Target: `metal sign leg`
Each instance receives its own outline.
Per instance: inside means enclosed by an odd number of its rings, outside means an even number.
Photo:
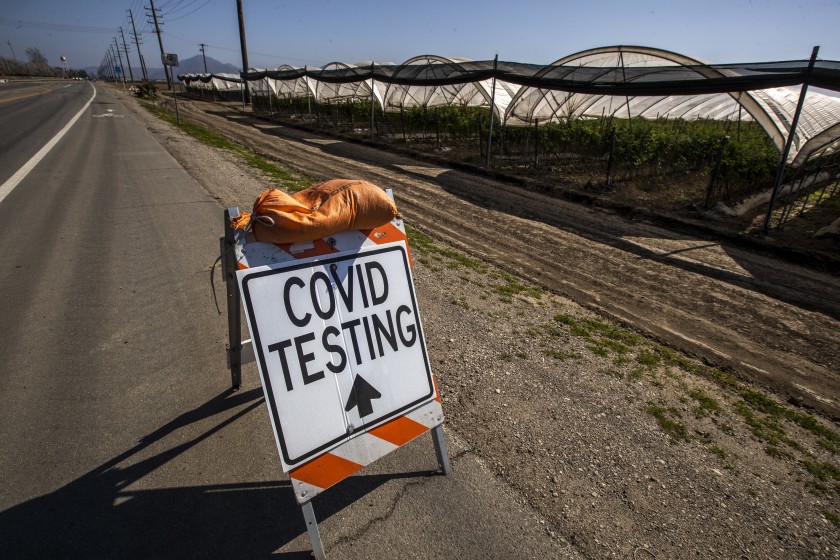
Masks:
[[[317,560],[325,560],[325,553],[319,530],[317,521],[311,501],[310,501],[303,504],[301,507],[307,527],[307,529],[311,544],[314,558]]]
[[[441,424],[431,430],[432,437],[434,444],[438,462],[443,475],[448,475],[451,470],[445,438]]]
[[[229,337],[228,360],[231,372],[231,381],[233,389],[238,389],[241,383],[241,304],[235,272],[236,268],[235,246],[236,242],[231,224],[231,220],[240,214],[237,208],[229,208],[224,211],[224,228],[225,234],[222,240],[222,251],[223,273],[226,289],[226,295],[228,322]]]

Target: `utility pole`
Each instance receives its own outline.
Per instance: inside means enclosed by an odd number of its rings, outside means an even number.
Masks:
[[[114,45],[116,54],[119,60],[120,73],[122,77],[123,86],[125,87],[125,77],[121,55],[117,41],[115,36],[114,38]]]
[[[118,82],[120,78],[120,74],[117,73],[118,64],[115,56],[113,51],[113,47],[109,47],[109,55],[111,59],[112,63],[111,65],[114,82]]]
[[[111,71],[112,76],[115,82],[117,81],[118,77],[116,70],[117,64],[113,56],[112,47],[109,46],[107,53],[109,60]]]
[[[129,53],[122,27],[120,25],[119,29],[122,37],[123,42],[123,46],[126,57],[126,62],[128,66],[131,80],[132,84],[134,83],[134,79],[129,57]]]
[[[202,54],[205,74],[209,73],[208,72],[206,60],[205,51],[206,44],[201,43],[203,44],[200,44],[200,50]]]
[[[240,40],[243,70],[242,78],[243,92],[243,99],[244,103],[250,103],[250,97],[246,82],[243,75],[248,72],[249,68],[245,33],[242,0],[237,0],[238,22],[239,22]]]
[[[156,10],[154,6],[154,0],[150,0],[151,9],[151,13],[153,18],[156,33],[158,38],[161,56],[161,62],[163,62],[165,53],[162,41],[160,29]],[[170,77],[168,65],[164,64],[164,71],[166,75],[167,82],[168,88],[172,89],[174,90],[171,78]]]
[[[145,65],[140,47],[140,43],[138,34],[137,33],[132,11],[127,9],[132,27],[132,32],[138,52],[138,56],[140,61],[141,69],[143,75],[143,79],[146,83],[148,81],[148,77]]]
[[[145,81],[149,81],[147,70],[144,57],[141,52],[139,55],[141,65],[144,75]]]
[[[112,79],[115,83],[117,80],[117,76],[115,68],[116,68],[116,63],[114,60],[112,52],[110,46],[108,52],[107,50],[108,63]]]

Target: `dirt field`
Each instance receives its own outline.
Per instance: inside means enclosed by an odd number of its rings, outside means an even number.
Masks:
[[[546,537],[568,539],[588,557],[655,558],[834,558],[840,556],[840,432],[830,418],[840,418],[840,328],[840,279],[772,257],[553,198],[509,184],[352,143],[265,123],[218,105],[190,101],[179,104],[182,114],[309,176],[362,178],[394,190],[399,208],[414,229],[415,277],[431,358],[441,386],[448,423],[496,473],[550,520]],[[200,144],[138,109],[138,115],[193,175],[224,204],[248,208],[267,182],[240,162]],[[813,408],[826,417],[812,416],[798,404]]]
[[[836,344],[840,314],[840,278],[791,265],[772,258],[727,245],[584,207],[469,173],[436,166],[364,146],[262,122],[218,105],[192,101],[181,104],[188,117],[317,179],[359,177],[394,189],[400,209],[410,224],[504,268],[651,335],[690,354],[728,368],[784,395],[840,419],[840,345]]]

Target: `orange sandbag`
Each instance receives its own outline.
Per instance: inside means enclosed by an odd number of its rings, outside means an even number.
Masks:
[[[274,243],[295,243],[323,238],[343,231],[372,229],[387,223],[397,216],[396,206],[384,190],[368,182],[360,180],[333,179],[298,192],[290,196],[277,189],[268,189],[259,196],[254,205],[250,221],[255,238],[259,241]],[[233,227],[244,227],[248,220],[246,214]]]

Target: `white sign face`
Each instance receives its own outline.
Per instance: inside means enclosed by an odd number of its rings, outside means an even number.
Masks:
[[[353,437],[434,398],[435,392],[413,286],[405,243],[398,242],[349,253],[339,253],[237,271],[237,275],[268,407],[285,471],[322,454]]]

